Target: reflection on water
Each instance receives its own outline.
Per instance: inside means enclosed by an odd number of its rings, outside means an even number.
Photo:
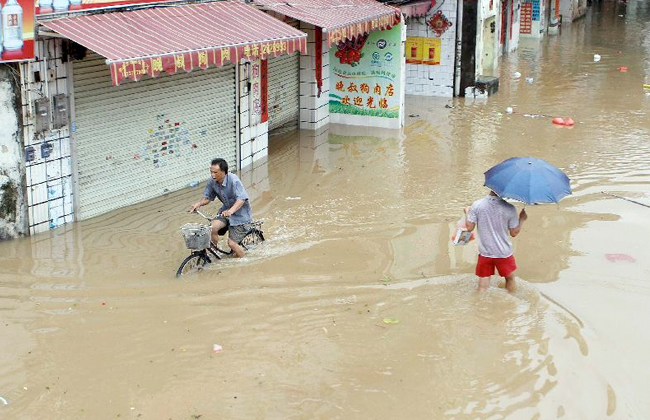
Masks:
[[[650,80],[650,7],[644,3],[597,2],[587,17],[562,29],[563,34],[540,41],[521,41],[520,51],[501,62],[500,94],[483,101],[408,97],[406,128],[394,131],[334,126],[322,133],[294,132],[270,137],[270,159],[241,174],[268,240],[241,260],[226,259],[197,275],[177,281],[173,276],[186,252],[178,227],[199,218],[186,212],[202,188],[189,189],[44,234],[0,245],[0,395],[9,402],[0,413],[12,419],[79,419],[140,418],[451,419],[642,418],[650,416],[650,404],[645,397],[650,370],[644,360],[650,347],[646,332],[649,265],[645,240],[650,231],[646,208],[601,194],[608,191],[649,204],[649,98],[641,86]],[[515,243],[520,287],[514,295],[506,294],[496,278],[490,291],[478,295],[473,274],[477,243],[455,248],[449,241],[463,207],[485,194],[482,171],[513,155],[543,157],[569,173],[575,193],[557,205],[526,207],[530,217]],[[573,129],[557,128],[549,122],[553,116],[572,117],[577,123]],[[628,255],[632,258],[609,260],[606,254]],[[211,353],[214,343],[223,346],[223,353]],[[509,76],[517,70],[524,76],[517,81]]]

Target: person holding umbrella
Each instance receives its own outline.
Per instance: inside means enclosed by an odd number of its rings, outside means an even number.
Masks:
[[[571,193],[569,178],[560,170],[544,160],[530,157],[514,157],[496,165],[485,173],[485,186],[491,190],[489,195],[473,203],[469,210],[466,209],[467,217],[466,228],[471,231],[478,227],[479,233],[479,255],[475,273],[479,278],[479,291],[488,289],[490,278],[497,270],[500,276],[505,278],[507,291],[515,292],[515,280],[514,273],[517,268],[513,253],[512,244],[509,237],[516,237],[521,231],[523,222],[527,220],[527,214],[524,208],[518,215],[514,206],[503,199],[510,198],[529,204],[556,203],[562,198]]]
[[[493,190],[490,194],[483,198],[474,202],[470,208],[467,217],[466,227],[471,233],[477,225],[480,231],[479,242],[479,254],[476,269],[476,274],[479,278],[479,291],[486,290],[489,286],[490,277],[494,274],[496,269],[501,277],[505,278],[507,290],[511,293],[515,291],[515,278],[514,273],[517,267],[513,253],[512,244],[508,236],[515,237],[521,232],[522,223],[528,218],[524,208],[518,215],[515,207],[498,196]]]

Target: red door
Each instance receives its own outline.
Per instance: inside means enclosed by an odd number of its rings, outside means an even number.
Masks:
[[[501,25],[500,42],[501,46],[505,49],[506,40],[507,26],[507,0],[503,0],[501,3]]]

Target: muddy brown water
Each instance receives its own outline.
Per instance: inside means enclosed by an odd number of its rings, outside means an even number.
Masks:
[[[272,137],[269,161],[250,176],[255,216],[263,219],[268,241],[241,260],[226,260],[195,276],[178,281],[172,276],[186,253],[177,227],[195,218],[183,212],[201,192],[193,188],[44,234],[0,245],[0,397],[0,419],[534,419],[637,419],[650,417],[650,365],[646,361],[649,351],[650,209],[600,193],[606,191],[649,204],[650,100],[641,86],[650,80],[650,10],[639,1],[626,5],[610,2],[594,6],[587,17],[542,42],[522,41],[519,51],[502,61],[500,93],[484,102],[407,97],[407,123],[402,132],[379,132],[334,126],[325,141],[297,132]],[[569,173],[575,194],[556,205],[526,207],[530,218],[514,242],[519,268],[518,292],[511,296],[495,284],[488,292],[478,295],[473,271],[477,251],[475,242],[465,247],[452,247],[449,238],[463,206],[484,195],[483,171],[507,157],[524,155],[543,157]],[[577,123],[573,129],[553,127],[549,118],[532,118],[532,114],[572,117]],[[211,353],[214,343],[223,346],[222,353]]]

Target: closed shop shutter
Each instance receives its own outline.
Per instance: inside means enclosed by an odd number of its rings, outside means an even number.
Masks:
[[[73,63],[74,102],[74,139],[78,172],[77,194],[79,207],[78,219],[86,219],[125,206],[144,201],[187,186],[190,182],[206,180],[209,176],[209,161],[216,157],[223,157],[236,169],[237,130],[235,101],[236,97],[235,66],[229,66],[172,75],[163,74],[157,78],[146,78],[137,82],[128,82],[116,87],[111,85],[110,72],[104,58],[89,52],[88,57]]]
[[[297,128],[299,117],[299,54],[294,54],[271,58],[270,57],[268,65],[268,98],[269,130],[276,130],[280,128]]]

